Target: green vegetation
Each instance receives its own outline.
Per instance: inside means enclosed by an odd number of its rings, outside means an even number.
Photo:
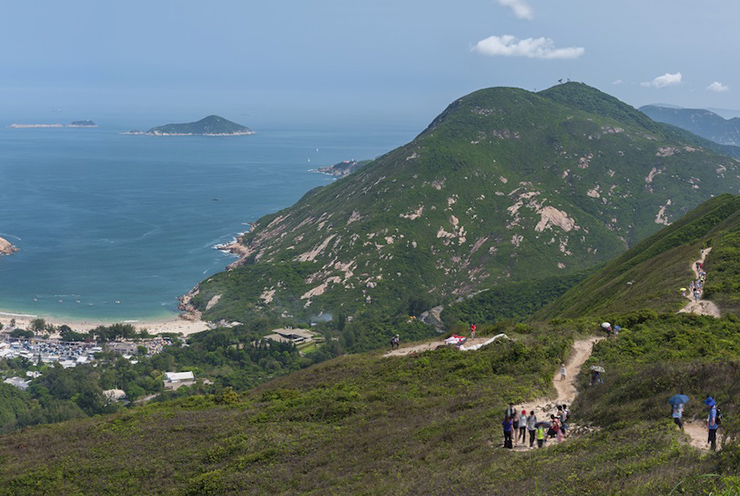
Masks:
[[[479,324],[486,323],[490,324],[505,320],[524,320],[534,314],[545,306],[561,296],[568,290],[586,277],[586,272],[569,276],[552,277],[539,280],[527,281],[505,284],[486,290],[470,298],[457,302],[446,308],[442,313],[442,318],[447,328],[459,333],[473,323]]]
[[[3,455],[0,494],[78,493],[95,494],[484,494],[503,493],[577,495],[625,494],[630,495],[722,493],[737,487],[738,451],[729,446],[715,455],[705,455],[690,446],[668,418],[667,397],[680,390],[692,396],[686,417],[701,417],[700,399],[708,392],[716,396],[727,415],[725,436],[732,440],[737,427],[732,399],[737,393],[737,363],[726,359],[740,351],[740,325],[735,318],[716,319],[642,312],[616,317],[625,327],[618,340],[599,343],[590,362],[606,366],[606,384],[587,388],[585,375],[580,376],[581,395],[572,407],[574,423],[599,427],[595,431],[543,450],[515,453],[500,448],[500,418],[508,401],[520,402],[550,393],[550,378],[578,332],[596,327],[596,321],[558,321],[548,325],[499,326],[488,331],[508,333],[515,341],[503,340],[471,354],[446,348],[405,357],[383,358],[376,354],[343,356],[273,381],[238,397],[230,388],[213,395],[185,398],[101,417],[41,427],[0,437]]]
[[[704,298],[716,300],[722,309],[736,313],[740,310],[740,298],[737,293],[740,270],[740,258],[737,250],[738,232],[740,228],[740,196],[722,195],[703,204],[670,226],[665,228],[607,264],[604,268],[573,288],[538,314],[538,318],[575,317],[633,310],[644,308],[662,311],[676,311],[687,302],[680,294],[679,288],[688,286],[689,281],[694,277],[690,267],[692,262],[698,259],[702,248],[711,247],[712,251],[707,258],[705,265],[708,275]]]

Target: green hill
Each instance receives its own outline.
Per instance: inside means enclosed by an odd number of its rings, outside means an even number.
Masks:
[[[211,115],[196,122],[175,124],[169,124],[152,128],[146,134],[155,136],[178,135],[200,135],[211,136],[234,135],[244,135],[255,134],[249,128],[215,115]]]
[[[402,316],[506,283],[572,275],[604,263],[705,201],[723,192],[739,192],[738,160],[715,153],[719,145],[653,121],[631,107],[589,86],[571,82],[539,93],[513,88],[481,89],[454,102],[413,141],[386,154],[351,175],[328,186],[311,191],[294,206],[259,219],[242,239],[247,256],[240,267],[203,280],[192,303],[210,319],[245,322],[256,314],[306,321],[321,315],[353,315],[360,311]]]
[[[687,302],[680,294],[679,288],[686,287],[693,276],[690,267],[692,261],[698,259],[701,248],[712,247],[711,252],[704,263],[708,274],[704,297],[715,301],[723,312],[740,313],[740,297],[738,293],[740,278],[740,259],[737,248],[740,240],[740,196],[723,195],[706,202],[670,226],[663,229],[610,262],[602,269],[570,290],[538,314],[537,318],[574,317],[644,309],[663,311],[676,311]]]

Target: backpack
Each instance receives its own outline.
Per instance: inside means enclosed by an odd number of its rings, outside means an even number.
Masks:
[[[715,407],[716,413],[715,419],[715,423],[717,426],[721,425],[722,419],[723,421],[723,416],[721,411],[719,407]]]

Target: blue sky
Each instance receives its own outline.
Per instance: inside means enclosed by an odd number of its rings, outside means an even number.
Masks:
[[[396,119],[424,125],[456,98],[482,87],[511,86],[541,90],[564,78],[585,82],[636,106],[659,102],[691,107],[740,109],[740,67],[735,62],[740,33],[733,24],[740,18],[740,2],[668,0],[465,0],[461,2],[426,0],[328,0],[218,1],[206,2],[153,0],[120,2],[43,0],[34,2],[4,2],[0,26],[0,115],[38,114],[58,108],[76,115],[120,112],[173,115],[186,119],[214,112],[250,124],[250,117],[301,118]]]

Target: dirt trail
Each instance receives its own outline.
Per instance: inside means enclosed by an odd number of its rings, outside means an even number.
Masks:
[[[603,337],[591,337],[591,338],[574,342],[573,348],[573,352],[566,363],[566,376],[565,380],[560,380],[560,366],[553,377],[553,384],[557,392],[557,398],[541,398],[520,406],[520,410],[523,409],[528,412],[534,409],[538,415],[544,412],[548,415],[556,412],[556,405],[571,404],[575,398],[577,394],[575,383],[576,376],[580,368],[586,360],[590,357],[595,343],[603,339]]]
[[[403,356],[415,353],[419,353],[424,351],[437,349],[439,347],[447,347],[448,345],[442,340],[436,340],[410,346],[402,347],[388,352],[383,355],[384,357],[397,356]],[[460,349],[462,351],[470,351],[475,350],[489,342],[489,343],[495,339],[501,338],[510,339],[504,333],[491,338],[490,336],[477,337],[473,339],[468,338]]]
[[[549,419],[550,414],[557,413],[557,405],[565,404],[570,405],[578,394],[575,385],[576,376],[582,365],[592,354],[593,346],[596,342],[601,341],[605,337],[592,337],[587,339],[574,342],[573,351],[566,363],[566,376],[565,380],[561,380],[560,366],[553,377],[553,385],[557,392],[557,398],[540,398],[527,403],[521,404],[516,406],[519,411],[526,410],[528,413],[534,410],[539,420]],[[523,444],[518,444],[514,446],[514,451],[522,451],[527,450],[529,445],[528,441]]]
[[[712,316],[718,318],[721,316],[719,307],[711,301],[702,299],[703,290],[701,290],[699,301],[694,301],[693,295],[689,294],[686,296],[689,301],[683,309],[679,310],[679,313],[695,313],[695,314]],[[702,249],[701,256],[698,260],[691,263],[691,269],[695,275],[695,279],[699,277],[699,273],[696,267],[696,263],[704,263],[706,257],[711,250],[711,248]]]
[[[703,423],[697,422],[684,422],[684,432],[689,436],[691,445],[698,449],[707,450],[709,449],[708,441],[708,433],[706,428]],[[719,449],[720,440],[720,436],[717,436],[717,446]]]

